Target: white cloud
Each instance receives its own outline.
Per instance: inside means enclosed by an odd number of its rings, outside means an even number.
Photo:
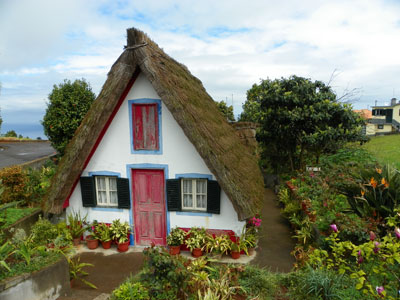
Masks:
[[[274,1],[194,1],[150,0],[146,1],[76,0],[21,0],[16,1],[0,1],[0,81],[3,87],[0,104],[3,110],[19,107],[43,107],[43,103],[54,84],[60,83],[64,79],[86,78],[98,93],[112,64],[120,54],[125,44],[125,29],[134,26],[143,30],[170,55],[187,66],[203,83],[213,98],[219,100],[233,97],[236,113],[245,100],[246,90],[262,78],[273,78],[286,77],[294,74],[327,82],[336,68],[340,73],[333,84],[339,94],[348,86],[362,88],[362,99],[356,106],[365,107],[376,99],[383,101],[393,96],[393,89],[400,85],[400,57],[397,53],[400,45],[400,8],[398,3],[380,0],[330,1],[307,0],[300,3],[294,0]],[[400,97],[400,87],[397,92]]]

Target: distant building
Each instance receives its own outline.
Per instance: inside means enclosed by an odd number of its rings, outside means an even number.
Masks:
[[[394,133],[400,131],[400,104],[396,98],[392,98],[390,106],[372,106],[372,119],[368,120],[367,129],[367,135],[381,135]]]

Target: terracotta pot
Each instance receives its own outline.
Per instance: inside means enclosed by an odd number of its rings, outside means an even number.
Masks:
[[[96,249],[99,245],[99,241],[96,239],[92,239],[91,235],[90,237],[89,235],[86,239],[86,243],[88,248],[92,250]]]
[[[194,248],[192,251],[192,256],[194,257],[198,257],[202,256],[203,253],[202,252],[201,248]]]
[[[111,247],[112,242],[111,240],[106,242],[101,241],[101,242],[103,249],[110,249]]]
[[[249,256],[253,255],[255,251],[255,250],[254,246],[253,248],[248,248],[248,252]]]
[[[78,246],[80,243],[81,237],[77,238],[73,238],[73,244],[74,246]]]
[[[180,246],[169,246],[169,253],[172,255],[176,255],[180,254],[180,247],[182,246],[178,245]]]
[[[117,245],[117,250],[120,252],[124,252],[128,251],[129,247],[129,243],[130,243],[128,240],[127,242],[121,243],[117,243],[118,247]]]
[[[234,259],[239,259],[240,257],[240,251],[231,251],[231,257]]]

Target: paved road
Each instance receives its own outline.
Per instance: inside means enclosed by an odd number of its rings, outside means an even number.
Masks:
[[[18,164],[21,164],[35,160],[55,153],[55,150],[51,147],[50,142],[0,142],[0,168]]]

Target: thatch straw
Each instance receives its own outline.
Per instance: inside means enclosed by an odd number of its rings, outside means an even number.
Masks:
[[[53,179],[51,191],[48,196],[49,211],[53,213],[60,213],[65,200],[76,183],[85,166],[86,161],[97,140],[100,136],[104,126],[111,116],[135,71],[140,70],[150,82],[188,138],[193,144],[232,202],[240,220],[250,217],[260,210],[263,197],[263,181],[256,159],[244,145],[242,145],[234,130],[226,121],[211,98],[205,90],[201,82],[191,74],[187,68],[167,55],[141,31],[132,28],[127,31],[128,41],[127,48],[113,66],[99,96],[96,100],[70,143],[62,160],[58,172]]]

